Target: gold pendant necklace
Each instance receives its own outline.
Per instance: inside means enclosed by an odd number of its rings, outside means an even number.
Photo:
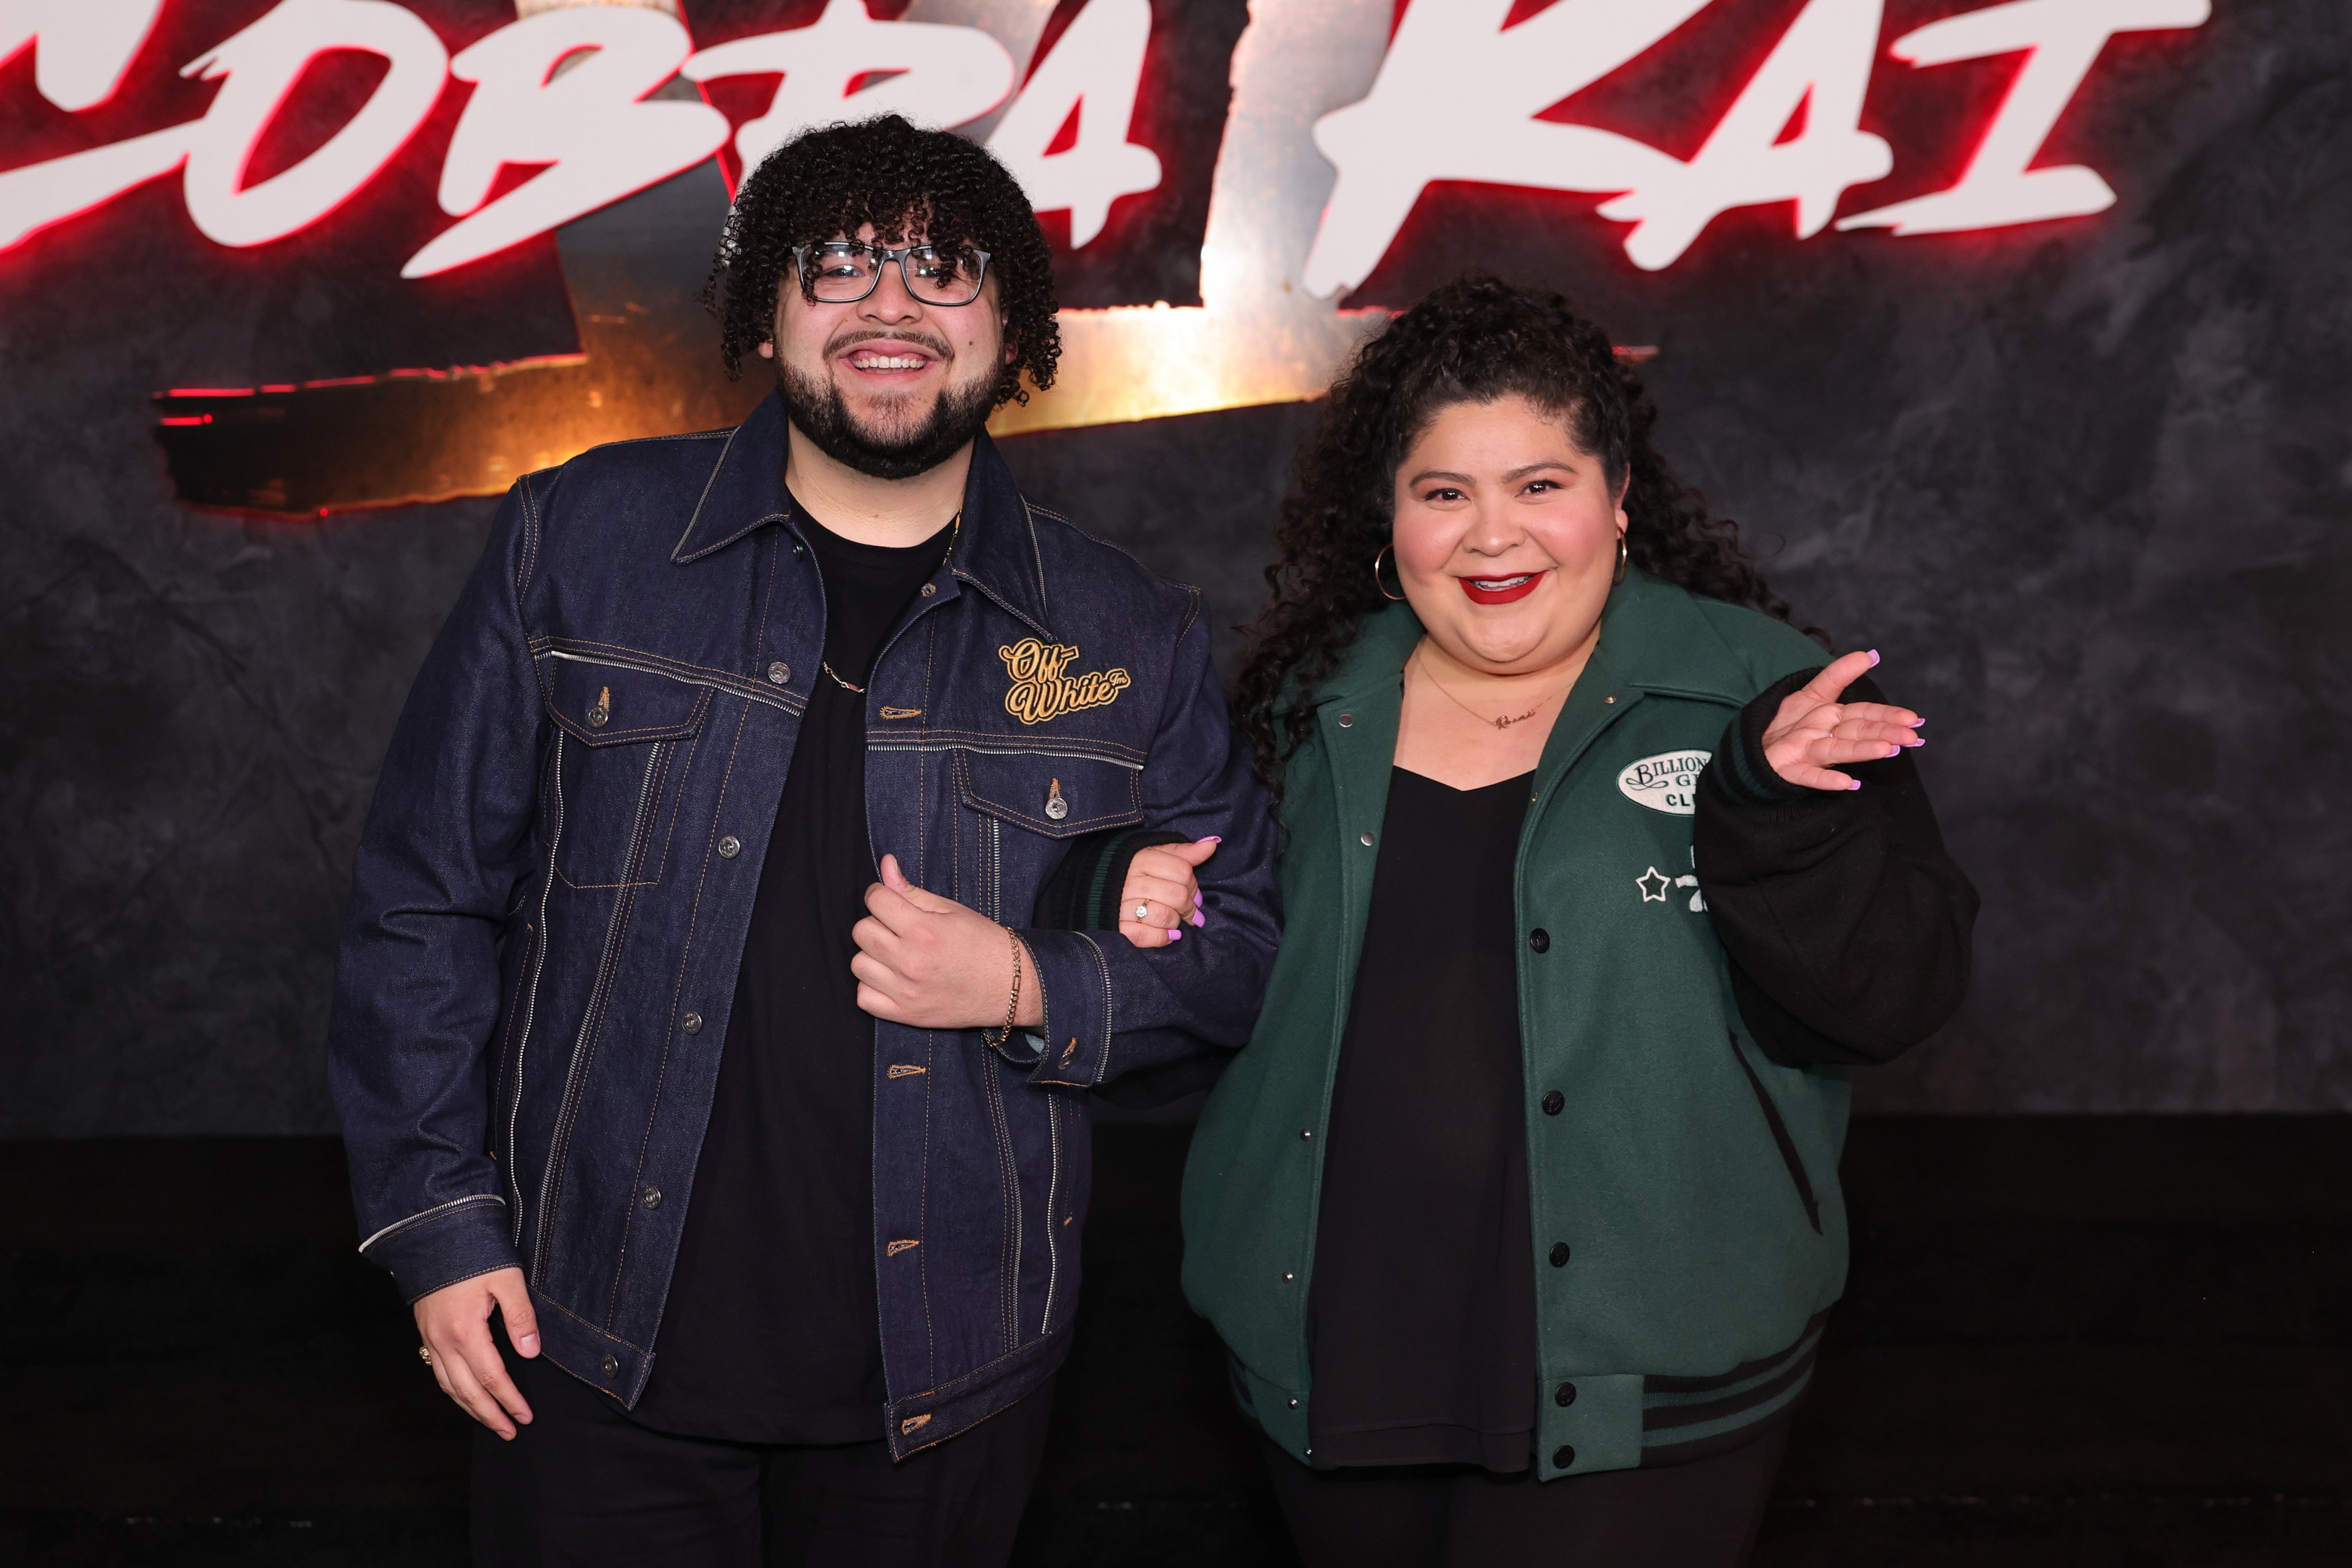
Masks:
[[[1422,662],[1424,676],[1439,691],[1465,711],[1500,731],[1532,718],[1554,699],[1547,697],[1523,713],[1512,716],[1491,718],[1473,709],[1450,690],[1436,677],[1416,648],[1415,658]]]

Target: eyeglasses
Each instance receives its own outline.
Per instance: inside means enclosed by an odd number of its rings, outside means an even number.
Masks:
[[[973,301],[981,290],[991,253],[973,249],[959,255],[927,245],[891,249],[854,241],[839,241],[794,247],[794,261],[817,302],[849,303],[864,300],[874,292],[887,266],[898,262],[906,291],[919,302],[945,307],[961,306]]]

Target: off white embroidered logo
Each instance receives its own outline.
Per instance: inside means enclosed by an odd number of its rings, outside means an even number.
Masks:
[[[1704,750],[1657,754],[1636,761],[1620,772],[1618,787],[1628,799],[1651,809],[1672,815],[1691,816],[1695,810],[1695,794],[1700,773],[1709,764],[1712,753]]]
[[[1066,667],[1081,655],[1076,646],[1051,644],[1031,637],[998,650],[1013,681],[1004,700],[1006,711],[1025,724],[1034,725],[1076,710],[1109,704],[1133,681],[1123,667],[1071,677],[1062,674]]]

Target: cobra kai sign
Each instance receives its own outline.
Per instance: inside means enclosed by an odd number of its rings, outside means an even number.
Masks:
[[[1794,245],[1873,229],[1906,239],[2092,216],[2118,199],[2105,173],[2039,159],[2116,35],[2200,26],[2210,0],[2021,0],[1962,9],[1886,38],[1885,0],[1805,0],[1722,106],[1693,118],[1685,157],[1576,113],[1571,99],[1676,46],[1712,0],[1256,0],[1235,47],[1200,257],[1199,304],[1065,311],[1063,383],[999,418],[1004,431],[1126,420],[1313,396],[1376,314],[1339,304],[1387,256],[1431,185],[1459,183],[1601,197],[1594,234],[1640,272],[1674,268],[1717,218],[1746,207],[1785,207]],[[810,125],[886,111],[982,137],[1081,253],[1102,235],[1116,203],[1152,198],[1165,174],[1160,154],[1131,138],[1154,21],[1148,0],[913,0],[897,20],[877,20],[863,0],[830,0],[802,24],[699,44],[675,0],[518,0],[516,18],[455,49],[416,10],[390,0],[286,0],[176,67],[180,78],[217,86],[201,114],[0,172],[0,256],[152,182],[175,178],[188,220],[209,244],[254,248],[301,233],[368,193],[451,94],[463,98],[433,192],[446,225],[412,253],[383,259],[404,279],[442,278],[549,235],[592,234],[665,190],[711,190],[689,271],[698,279],[726,195],[718,161],[740,170]],[[583,353],[513,364],[362,375],[299,385],[177,390],[163,396],[165,450],[192,500],[298,511],[488,491],[598,440],[720,423],[741,401],[702,363],[660,365],[592,330],[594,258],[564,247]],[[32,50],[31,87],[55,110],[76,117],[110,107],[175,0],[0,0],[0,65]],[[1895,148],[1864,123],[1865,98],[1941,65],[2007,57],[2015,60],[2007,91],[1980,123],[1949,131],[1974,144],[1949,186],[1879,206],[1844,198],[1896,173]],[[367,410],[426,429],[413,472],[356,476],[352,462],[317,463],[318,482],[251,472],[205,481],[202,455],[280,441],[284,468]],[[382,74],[345,122],[289,165],[252,179],[257,153],[312,67],[329,55],[374,56]]]

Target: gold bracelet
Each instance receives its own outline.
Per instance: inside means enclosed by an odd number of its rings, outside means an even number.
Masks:
[[[1017,1019],[1021,987],[1022,947],[1018,935],[1007,927],[1007,932],[1013,947],[1013,974],[1005,1024],[991,1039],[989,1030],[982,1029],[984,1041],[994,1048],[1002,1049],[1008,1044]]]

